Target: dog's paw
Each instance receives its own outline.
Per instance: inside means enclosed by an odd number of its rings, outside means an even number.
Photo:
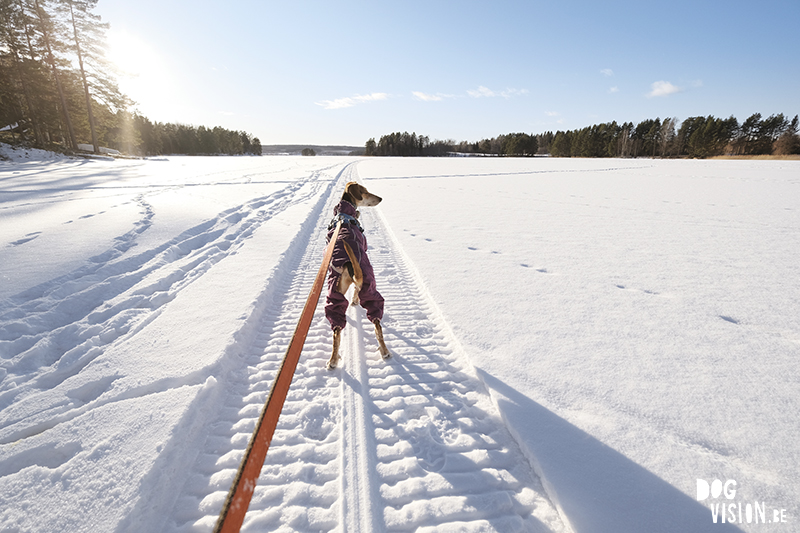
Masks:
[[[338,360],[334,361],[335,360],[329,360],[326,364],[326,369],[330,371],[336,369],[338,362]]]
[[[392,356],[390,352],[382,340],[380,341],[379,342],[379,352],[382,358],[382,359],[386,360],[390,358]]]

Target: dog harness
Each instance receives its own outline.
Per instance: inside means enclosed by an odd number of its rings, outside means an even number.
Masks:
[[[357,218],[353,216],[343,213],[339,213],[332,219],[327,229],[329,231],[333,230],[338,222],[341,221],[344,226],[346,224],[351,225],[355,225],[363,235],[364,230]]]

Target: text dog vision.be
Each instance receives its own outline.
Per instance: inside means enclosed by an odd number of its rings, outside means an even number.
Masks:
[[[747,503],[743,506],[741,502],[732,502],[736,495],[737,481],[729,479],[723,483],[720,479],[716,479],[709,484],[706,480],[697,479],[697,501],[703,501],[709,498],[716,500],[723,496],[729,503],[710,502],[709,506],[711,510],[713,523],[767,523],[766,502]],[[769,523],[786,523],[786,509],[774,509]]]

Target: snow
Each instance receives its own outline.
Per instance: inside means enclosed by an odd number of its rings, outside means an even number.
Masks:
[[[341,369],[325,370],[331,339],[320,304],[242,531],[790,531],[800,511],[800,424],[800,286],[800,163],[789,161],[691,161],[467,158],[427,159],[315,157],[171,157],[154,160],[76,160],[30,151],[25,155],[3,144],[0,165],[0,531],[211,531],[299,316],[324,250],[324,229],[346,180],[358,180],[385,200],[361,211],[379,288],[387,300],[384,333],[393,357],[384,362],[362,309],[349,309]],[[735,480],[735,491],[697,501],[697,480]],[[734,524],[714,524],[711,506],[724,506]],[[763,510],[767,524],[747,523],[747,507]]]
[[[0,161],[6,160],[15,162],[28,161],[34,161],[38,162],[45,161],[60,161],[68,159],[68,157],[54,152],[33,148],[17,147],[0,142]]]

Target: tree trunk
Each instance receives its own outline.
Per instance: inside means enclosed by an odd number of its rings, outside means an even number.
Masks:
[[[50,64],[60,98],[62,110],[69,135],[69,139],[72,150],[77,150],[77,144],[74,130],[69,113],[66,99],[50,43],[49,34],[46,27],[45,15],[39,4],[38,0],[35,0],[35,5],[38,17],[41,23],[41,28],[47,52],[47,62]]]
[[[70,13],[71,17],[79,66],[82,78],[86,101],[88,117],[94,151],[97,155],[100,153],[95,126],[91,98],[85,72],[80,45],[79,43],[77,27],[75,21],[72,0],[69,0]]]
[[[23,117],[28,116],[31,125],[33,129],[36,146],[43,147],[43,136],[41,126],[38,119],[38,115],[31,92],[26,65],[21,54],[23,46],[14,36],[14,30],[9,28],[7,42],[11,55],[14,72],[19,80],[20,85],[22,89],[25,106],[20,105],[21,113]],[[15,4],[20,14],[20,20],[24,20],[24,9],[19,0]],[[25,28],[25,34],[30,47],[30,43],[26,23]],[[27,115],[23,110],[27,108]]]
[[[16,50],[13,50],[14,67],[23,89],[23,92],[26,105],[30,114],[31,124],[33,129],[36,142],[36,146],[40,147],[44,146],[43,138],[37,116],[35,108],[27,81],[20,65],[21,61]]]

